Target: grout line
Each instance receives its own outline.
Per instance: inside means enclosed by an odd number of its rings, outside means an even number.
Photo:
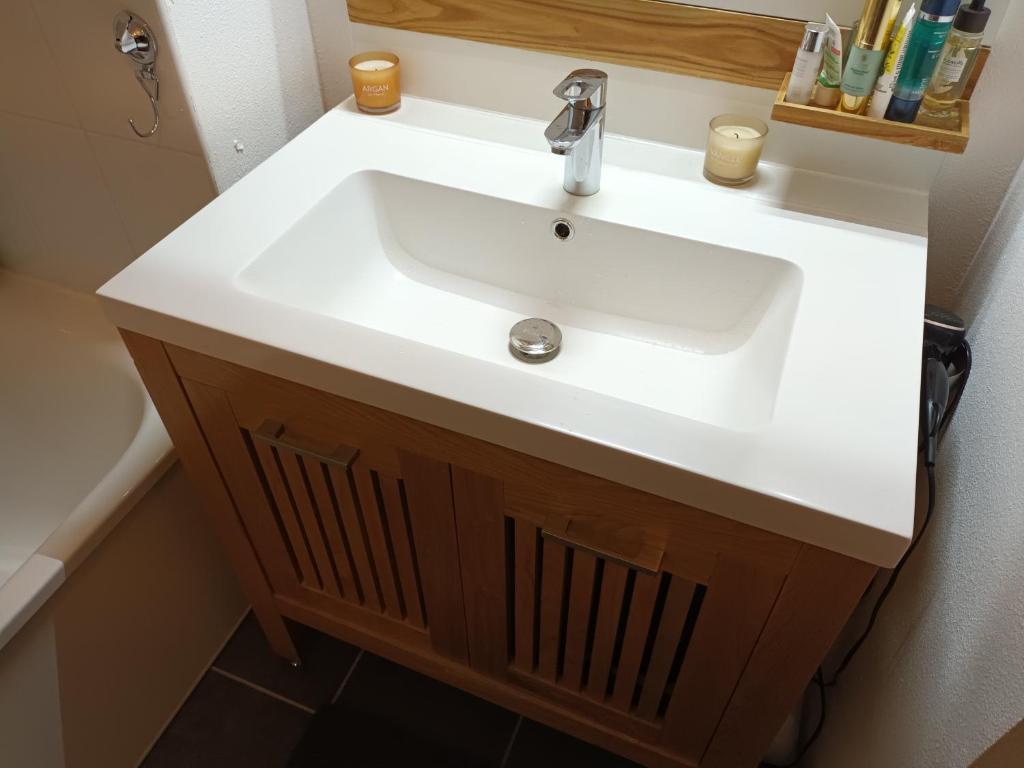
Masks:
[[[311,715],[315,714],[315,710],[310,707],[254,683],[234,674],[215,666],[211,666],[210,671],[217,673],[224,677],[234,681],[256,691],[287,704],[295,707]]]
[[[358,654],[331,700],[332,705],[336,703],[348,683],[354,672],[365,651],[361,649]]]
[[[208,672],[212,665],[233,637],[252,609],[247,605],[245,609],[235,623],[227,636],[210,657],[209,663],[204,666],[186,693],[175,707],[174,711],[165,719],[156,735],[151,740],[138,760],[134,765],[141,766],[181,710],[191,697]]]
[[[513,730],[508,744],[504,752],[499,768],[506,768],[508,762],[511,756],[515,741],[520,730],[523,720],[522,716],[519,716]]]

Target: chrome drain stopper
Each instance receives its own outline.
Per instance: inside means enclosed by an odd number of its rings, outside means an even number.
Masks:
[[[513,356],[523,361],[531,363],[540,363],[553,359],[558,353],[562,339],[561,331],[555,324],[540,318],[530,318],[516,323],[512,328],[509,335],[509,349]]]

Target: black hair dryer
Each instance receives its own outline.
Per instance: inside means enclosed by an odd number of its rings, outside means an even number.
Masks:
[[[922,374],[921,425],[926,465],[935,466],[939,440],[956,411],[966,386],[970,373],[972,361],[971,347],[966,339],[966,326],[963,320],[953,313],[932,305],[926,305],[925,312]]]

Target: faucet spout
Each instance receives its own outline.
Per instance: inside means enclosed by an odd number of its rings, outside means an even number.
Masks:
[[[566,155],[587,138],[587,134],[593,130],[599,130],[603,129],[604,108],[585,110],[568,105],[556,117],[545,131],[545,136],[554,154]]]
[[[604,127],[606,111],[607,74],[596,70],[578,70],[573,72],[554,89],[554,94],[568,103],[547,128],[544,133],[553,154],[566,157],[563,188],[571,194],[582,196],[592,195],[599,191],[603,150]]]

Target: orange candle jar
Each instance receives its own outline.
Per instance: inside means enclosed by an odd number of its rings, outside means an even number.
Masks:
[[[349,62],[356,102],[360,111],[373,114],[386,114],[399,108],[401,103],[399,58],[393,54],[381,51],[372,51],[353,56]]]

